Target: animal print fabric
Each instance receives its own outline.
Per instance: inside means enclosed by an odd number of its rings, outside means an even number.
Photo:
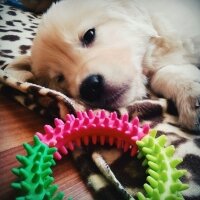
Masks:
[[[35,34],[35,31],[40,20],[40,16],[18,10],[12,7],[0,4],[0,92],[8,98],[13,98],[21,104],[29,109],[34,111],[46,117],[50,120],[56,117],[64,118],[67,113],[75,114],[78,111],[88,110],[89,108],[81,104],[59,92],[27,82],[21,82],[12,77],[4,71],[7,65],[15,57],[21,54],[29,53],[32,40]],[[128,153],[125,153],[112,147],[105,146],[103,147],[92,145],[81,149],[77,149],[73,154],[74,162],[76,163],[82,177],[93,193],[94,199],[108,200],[129,199],[133,196],[134,197],[137,191],[141,190],[146,178],[145,174],[145,170],[141,165],[140,161],[135,158],[130,157]],[[157,129],[160,134],[166,134],[168,138],[168,143],[173,144],[176,148],[176,156],[183,158],[183,163],[178,167],[187,169],[188,173],[182,180],[189,184],[189,189],[183,192],[185,200],[200,200],[200,134],[195,134],[181,128],[176,121],[178,121],[176,109],[171,101],[153,95],[149,92],[148,98],[134,103],[126,107],[117,109],[118,116],[127,112],[131,118],[137,115],[140,119],[142,123],[149,123],[151,127]],[[108,176],[103,175],[98,168],[100,165],[107,170]],[[114,173],[114,178],[108,175]]]

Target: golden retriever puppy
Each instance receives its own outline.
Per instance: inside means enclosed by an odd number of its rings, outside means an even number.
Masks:
[[[200,131],[200,70],[193,64],[197,61],[195,57],[197,42],[193,43],[196,35],[200,34],[198,20],[200,19],[199,12],[200,3],[196,0],[187,1],[183,0],[159,0],[88,0],[64,0],[55,4],[44,14],[36,36],[34,40],[30,57],[24,57],[10,65],[10,70],[17,65],[23,67],[23,61],[26,66],[28,61],[31,66],[32,72],[38,83],[60,91],[66,93],[74,98],[82,101],[93,107],[108,108],[115,108],[129,105],[133,101],[142,99],[146,94],[145,86],[148,81],[153,91],[173,100],[178,108],[180,125],[195,130]],[[162,17],[158,12],[162,13]]]

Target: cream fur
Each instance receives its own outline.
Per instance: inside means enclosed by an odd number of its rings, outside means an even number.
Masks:
[[[50,87],[67,93],[73,97],[79,99],[79,88],[81,83],[88,75],[95,74],[100,74],[104,76],[106,84],[120,89],[126,87],[125,91],[120,99],[113,100],[111,107],[120,107],[128,105],[133,101],[141,99],[146,95],[145,86],[147,79],[148,79],[153,90],[172,100],[176,103],[180,116],[180,123],[185,127],[200,131],[199,119],[200,111],[199,105],[200,93],[200,71],[192,64],[198,60],[194,56],[196,51],[192,39],[200,33],[198,22],[200,16],[197,8],[200,4],[197,0],[186,1],[174,0],[154,0],[150,1],[146,0],[84,0],[65,0],[53,5],[44,15],[33,44],[31,58],[32,72],[39,82],[46,84]],[[96,38],[93,44],[86,48],[81,45],[80,39],[89,28],[96,28]],[[63,74],[65,78],[64,82],[58,84],[55,80],[59,74]],[[183,29],[186,24],[189,28]]]

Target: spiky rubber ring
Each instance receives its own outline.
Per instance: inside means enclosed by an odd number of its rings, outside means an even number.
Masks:
[[[69,150],[73,151],[75,145],[80,147],[82,142],[84,145],[88,145],[90,140],[94,145],[98,142],[103,146],[107,140],[110,145],[115,145],[119,148],[123,148],[126,153],[129,149],[132,157],[137,153],[137,147],[136,142],[145,136],[149,131],[149,127],[147,124],[140,128],[139,120],[136,116],[130,123],[128,120],[128,115],[126,114],[122,115],[121,118],[118,118],[116,112],[112,112],[107,116],[105,111],[102,110],[96,114],[91,110],[88,112],[78,112],[76,118],[72,115],[68,114],[66,117],[66,123],[59,119],[54,119],[55,129],[49,125],[44,126],[45,132],[44,134],[38,132],[36,135],[46,144],[51,147],[56,147],[57,151],[54,155],[56,159],[61,159],[63,154],[67,154]]]
[[[73,115],[67,114],[65,123],[59,119],[55,119],[55,128],[45,124],[45,134],[38,133],[34,138],[35,142],[35,146],[32,147],[27,144],[23,145],[27,152],[27,156],[17,156],[17,159],[23,164],[21,167],[13,169],[13,173],[21,178],[21,182],[11,184],[14,188],[22,190],[25,196],[17,198],[19,200],[34,199],[36,194],[41,196],[35,199],[52,199],[58,200],[63,198],[63,194],[59,193],[54,197],[55,190],[57,190],[57,186],[50,186],[54,179],[48,175],[52,173],[50,167],[55,164],[53,158],[53,154],[56,159],[61,159],[63,154],[67,154],[69,150],[74,150],[75,146],[80,146],[82,143],[88,146],[90,139],[94,145],[98,142],[102,145],[107,141],[111,145],[115,144],[119,148],[123,148],[125,152],[130,150],[132,157],[138,152],[138,158],[144,158],[143,165],[147,166],[147,181],[144,185],[145,194],[139,192],[137,196],[139,200],[178,200],[183,199],[181,192],[187,188],[187,185],[182,183],[180,179],[186,172],[186,170],[179,170],[175,167],[183,160],[173,158],[174,152],[175,150],[173,146],[165,147],[164,146],[166,142],[166,136],[163,135],[157,138],[155,129],[148,134],[149,130],[149,126],[145,124],[142,128],[139,124],[139,120],[136,116],[130,123],[128,120],[128,115],[124,115],[119,118],[115,112],[107,116],[105,111],[103,110],[95,114],[91,111],[87,112],[78,112],[76,119]],[[42,180],[39,182],[34,180]]]

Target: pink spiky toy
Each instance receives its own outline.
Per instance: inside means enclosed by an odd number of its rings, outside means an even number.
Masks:
[[[73,151],[75,145],[80,147],[82,142],[84,145],[88,145],[90,139],[94,145],[98,142],[103,145],[107,142],[111,145],[115,144],[118,148],[122,148],[126,153],[129,149],[133,157],[137,152],[137,148],[136,141],[141,140],[149,131],[149,125],[145,124],[142,128],[139,124],[139,120],[136,116],[130,123],[128,120],[128,115],[126,114],[122,115],[119,119],[115,111],[107,115],[106,111],[102,110],[94,114],[93,110],[89,110],[89,112],[77,112],[77,116],[75,119],[74,115],[67,114],[65,123],[60,119],[54,119],[55,129],[49,125],[44,125],[45,134],[37,132],[37,135],[42,142],[46,144],[50,147],[56,147],[58,152],[55,152],[54,157],[59,160],[62,158],[61,154],[67,154],[69,150]]]

